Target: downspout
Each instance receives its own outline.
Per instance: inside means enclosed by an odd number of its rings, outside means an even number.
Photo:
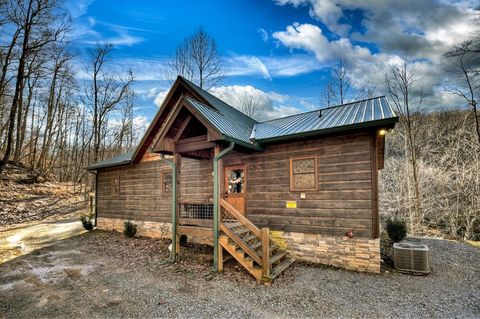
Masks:
[[[176,245],[177,223],[177,195],[176,197],[177,189],[177,174],[176,163],[164,157],[164,154],[161,154],[161,160],[166,162],[172,169],[172,233],[172,247],[171,254],[170,258],[172,262],[176,262]]]
[[[213,209],[214,221],[213,225],[214,227],[213,232],[214,230],[214,263],[213,268],[214,272],[218,272],[218,257],[219,249],[218,245],[219,233],[219,196],[218,165],[218,160],[220,159],[232,150],[233,150],[235,144],[234,142],[230,142],[229,146],[214,157],[214,205]]]

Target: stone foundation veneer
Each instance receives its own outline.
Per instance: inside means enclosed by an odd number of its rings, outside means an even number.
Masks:
[[[380,243],[379,239],[358,238],[349,238],[345,236],[332,237],[314,234],[310,234],[276,231],[271,231],[270,234],[273,241],[282,248],[286,250],[290,255],[298,260],[302,260],[310,262],[334,266],[356,271],[363,272],[380,273]]]
[[[156,238],[171,239],[171,233],[172,223],[167,223],[146,221],[128,220],[137,226],[137,232],[136,236],[141,237]],[[124,228],[124,222],[127,221],[123,219],[107,218],[103,218],[99,217],[97,220],[97,229],[112,231],[123,232]],[[189,242],[201,244],[213,245],[212,238],[194,237],[189,236]]]
[[[379,239],[336,237],[331,237],[314,234],[310,234],[276,231],[270,231],[271,238],[280,248],[285,249],[290,255],[298,260],[302,260],[310,262],[324,264],[356,271],[378,273],[380,272],[380,244]],[[155,238],[171,239],[171,223],[167,223],[129,220],[138,226],[137,232],[137,236]],[[113,231],[123,232],[125,220],[121,219],[103,218],[97,218],[97,229]],[[211,239],[203,238],[193,238],[189,237],[189,241],[197,243],[213,245]]]
[[[136,236],[154,238],[162,238],[171,239],[171,223],[166,223],[145,221],[129,220],[129,221],[138,226]],[[99,217],[97,220],[97,224],[96,228],[98,229],[112,231],[123,232],[124,228],[124,222],[128,220],[123,219],[109,218],[103,218]]]

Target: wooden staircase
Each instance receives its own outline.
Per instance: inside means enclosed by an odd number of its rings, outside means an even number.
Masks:
[[[293,263],[294,259],[288,257],[286,252],[278,247],[274,242],[270,240],[268,228],[258,229],[253,223],[226,201],[221,198],[220,203],[221,210],[220,231],[222,232],[219,238],[219,249],[220,253],[219,264],[219,270],[223,270],[223,265],[222,248],[229,252],[248,272],[256,278],[257,282],[270,282]]]

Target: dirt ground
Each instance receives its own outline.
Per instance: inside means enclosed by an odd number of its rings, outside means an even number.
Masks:
[[[125,239],[122,234],[96,231],[76,236],[9,261],[0,265],[0,317],[11,318],[77,318],[181,317],[190,318],[208,317],[241,318],[340,317],[344,318],[373,317],[378,318],[397,317],[480,318],[480,249],[463,243],[442,240],[420,239],[431,247],[433,272],[427,277],[415,277],[393,272],[378,274],[363,274],[337,269],[296,263],[276,279],[271,287],[257,285],[251,276],[236,264],[234,260],[226,261],[224,274],[212,274],[211,269],[212,261],[211,246],[189,245],[182,249],[182,262],[174,265],[168,263],[168,242],[141,238]]]
[[[31,175],[27,168],[20,166],[15,166],[8,164],[0,177],[0,230],[10,227],[19,227],[19,224],[35,221],[44,221],[46,217],[67,215],[78,211],[87,209],[87,202],[85,198],[84,192],[80,192],[82,185],[69,183],[57,182],[53,180],[33,183]]]
[[[6,227],[0,227],[0,264],[4,262],[22,255],[27,254],[37,249],[51,245],[68,238],[84,233],[85,231],[80,221],[80,215],[87,213],[82,209],[66,214],[53,215],[41,221],[31,222],[14,225],[10,225]]]

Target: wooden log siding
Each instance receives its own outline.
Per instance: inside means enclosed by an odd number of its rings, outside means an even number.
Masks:
[[[247,164],[248,180],[246,204],[248,218],[259,227],[269,227],[273,230],[320,234],[328,236],[343,236],[348,230],[353,230],[355,237],[371,237],[377,235],[373,225],[378,223],[376,189],[377,175],[374,171],[376,165],[371,164],[378,156],[375,149],[374,134],[368,131],[360,133],[341,135],[268,146],[265,151],[249,154],[233,152],[225,157],[225,165]],[[142,161],[138,164],[105,169],[99,171],[98,210],[99,217],[165,222],[171,222],[171,194],[162,194],[161,189],[161,172],[170,171],[170,167],[146,154],[150,161]],[[212,160],[181,159],[180,201],[213,203],[213,191]],[[306,199],[300,199],[300,192],[290,192],[290,157],[313,156],[317,157],[318,191],[305,191]],[[111,197],[111,180],[112,176],[120,176],[120,195]],[[284,207],[287,200],[297,200],[297,208],[293,209]]]
[[[257,227],[269,227],[273,230],[320,234],[331,236],[342,236],[348,231],[353,230],[355,237],[372,237],[372,224],[374,214],[372,177],[376,178],[376,174],[372,176],[372,135],[369,131],[341,136],[331,136],[323,138],[268,146],[264,152],[249,154],[234,153],[225,157],[225,165],[246,164],[249,178],[247,189],[247,216]],[[318,191],[305,191],[306,198],[301,200],[299,191],[290,192],[290,157],[317,156]],[[286,200],[297,200],[297,209],[286,208]]]
[[[148,161],[142,161],[137,164],[103,169],[98,171],[98,189],[97,193],[98,199],[98,218],[117,218],[126,220],[131,219],[142,221],[171,222],[171,194],[162,193],[161,172],[171,172],[170,166],[158,160],[152,160],[150,156]],[[209,203],[213,201],[213,187],[212,164],[211,160],[198,160],[182,158],[181,165],[181,175],[180,188],[181,200]],[[111,196],[111,179],[115,176],[120,176],[120,195]]]

